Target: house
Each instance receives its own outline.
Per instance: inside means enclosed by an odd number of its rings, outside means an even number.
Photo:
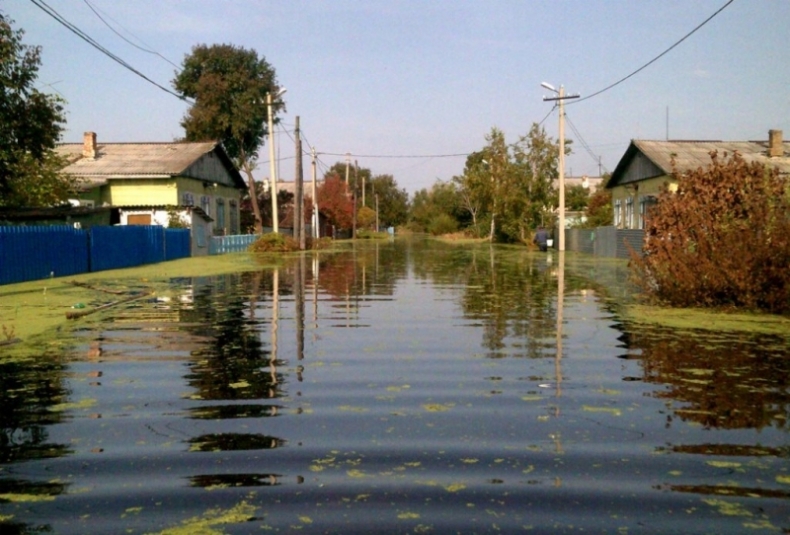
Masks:
[[[568,188],[576,186],[580,186],[592,192],[596,190],[602,182],[603,178],[599,176],[593,176],[583,175],[581,176],[565,176],[564,181],[565,187]]]
[[[606,187],[611,190],[615,227],[629,229],[644,229],[647,211],[656,201],[658,195],[665,186],[672,192],[677,188],[677,182],[672,175],[674,168],[681,173],[709,166],[711,162],[710,153],[717,150],[720,155],[738,152],[746,162],[756,161],[779,169],[780,174],[790,174],[790,143],[782,141],[782,130],[769,130],[768,141],[697,141],[675,140],[659,141],[633,140],[617,165]]]
[[[239,234],[239,206],[246,184],[219,142],[123,143],[98,143],[96,133],[86,132],[82,143],[60,144],[55,150],[70,162],[62,171],[81,179],[81,191],[76,203],[82,206],[111,207],[118,209],[112,224],[146,225],[157,224],[165,226],[180,219],[181,223],[193,229],[193,248],[205,241],[205,235]]]

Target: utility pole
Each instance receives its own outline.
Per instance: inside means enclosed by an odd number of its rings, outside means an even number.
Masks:
[[[295,192],[294,211],[294,226],[295,238],[299,244],[300,250],[305,250],[304,216],[303,218],[304,208],[303,181],[302,149],[300,133],[300,116],[295,116],[295,152],[296,156],[294,194]]]
[[[376,232],[380,231],[379,230],[379,196],[376,192],[375,196],[376,216]]]
[[[567,99],[579,98],[578,94],[565,96],[564,86],[560,85],[559,91],[549,84],[544,82],[541,85],[545,88],[557,93],[558,97],[544,97],[543,101],[559,101],[559,136],[558,183],[559,192],[558,223],[559,228],[558,245],[558,249],[561,253],[565,251],[565,195],[564,164],[565,156],[564,119],[564,101]]]
[[[366,206],[366,201],[365,182],[365,177],[363,173],[362,180],[362,207]]]
[[[355,159],[354,175],[353,196],[352,195],[353,203],[353,222],[352,239],[356,237],[357,219],[357,206],[358,172],[358,163]]]
[[[269,146],[270,162],[270,192],[272,200],[272,224],[274,233],[279,232],[278,210],[277,199],[277,186],[276,169],[273,126],[272,99],[271,93],[267,93],[266,99],[267,103],[268,119]]]
[[[346,153],[346,167],[345,182],[348,189],[349,182],[349,178],[350,160],[350,153]]]
[[[312,161],[311,165],[312,179],[312,190],[313,212],[312,224],[313,238],[317,240],[320,236],[319,227],[319,220],[317,194],[317,179],[316,156],[316,150],[314,146],[311,151]]]

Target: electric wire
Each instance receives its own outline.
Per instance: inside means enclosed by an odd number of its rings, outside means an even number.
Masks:
[[[652,64],[672,50],[705,25],[736,0],[728,0],[725,4],[692,30],[657,56],[631,73],[606,87],[587,96],[568,103],[568,105],[573,105],[588,100],[609,90],[622,83],[643,70]]]
[[[144,52],[155,55],[159,57],[180,71],[180,67],[161,54],[153,50],[142,47],[132,42],[112,27],[98,11],[98,8],[92,4],[89,0],[84,0],[84,2],[95,15],[114,33],[119,37],[132,46]],[[109,18],[119,26],[132,35],[131,32],[122,26],[122,25],[105,14]]]
[[[153,85],[180,100],[193,104],[193,101],[181,95],[154,81],[132,66],[124,60],[101,45],[88,35],[67,20],[54,9],[42,0],[29,0],[35,5],[73,33],[104,54],[122,66]]]
[[[575,134],[579,141],[582,146],[592,158],[596,163],[602,165],[603,168],[606,169],[601,163],[599,156],[594,153],[581,134],[570,119],[566,113],[565,119]]]

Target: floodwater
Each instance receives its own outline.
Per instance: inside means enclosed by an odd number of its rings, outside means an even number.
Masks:
[[[353,250],[290,261],[278,269],[172,281],[170,295],[132,303],[83,318],[71,352],[61,357],[0,364],[0,533],[27,533],[497,533],[532,532],[685,533],[786,532],[790,527],[790,445],[788,439],[790,342],[776,337],[672,330],[630,325],[618,318],[617,305],[630,296],[621,264],[604,264],[505,247],[447,245],[435,241],[400,240],[356,245]]]

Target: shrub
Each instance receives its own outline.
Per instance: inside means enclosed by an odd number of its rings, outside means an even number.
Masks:
[[[441,213],[429,220],[428,228],[428,232],[433,235],[449,234],[455,232],[458,228],[458,221],[446,213]]]
[[[258,253],[281,252],[290,252],[299,251],[299,244],[293,237],[278,233],[268,233],[262,235],[248,247],[248,252]],[[325,249],[330,247],[333,239],[325,237],[314,241],[311,237],[306,237],[305,244],[305,248],[309,250]]]
[[[736,308],[774,313],[790,313],[790,214],[790,201],[785,184],[776,169],[769,169],[757,162],[748,163],[737,153],[722,162],[713,151],[710,167],[682,174],[675,172],[679,187],[675,193],[664,191],[649,214],[642,257],[632,254],[634,281],[656,300],[674,306]]]

